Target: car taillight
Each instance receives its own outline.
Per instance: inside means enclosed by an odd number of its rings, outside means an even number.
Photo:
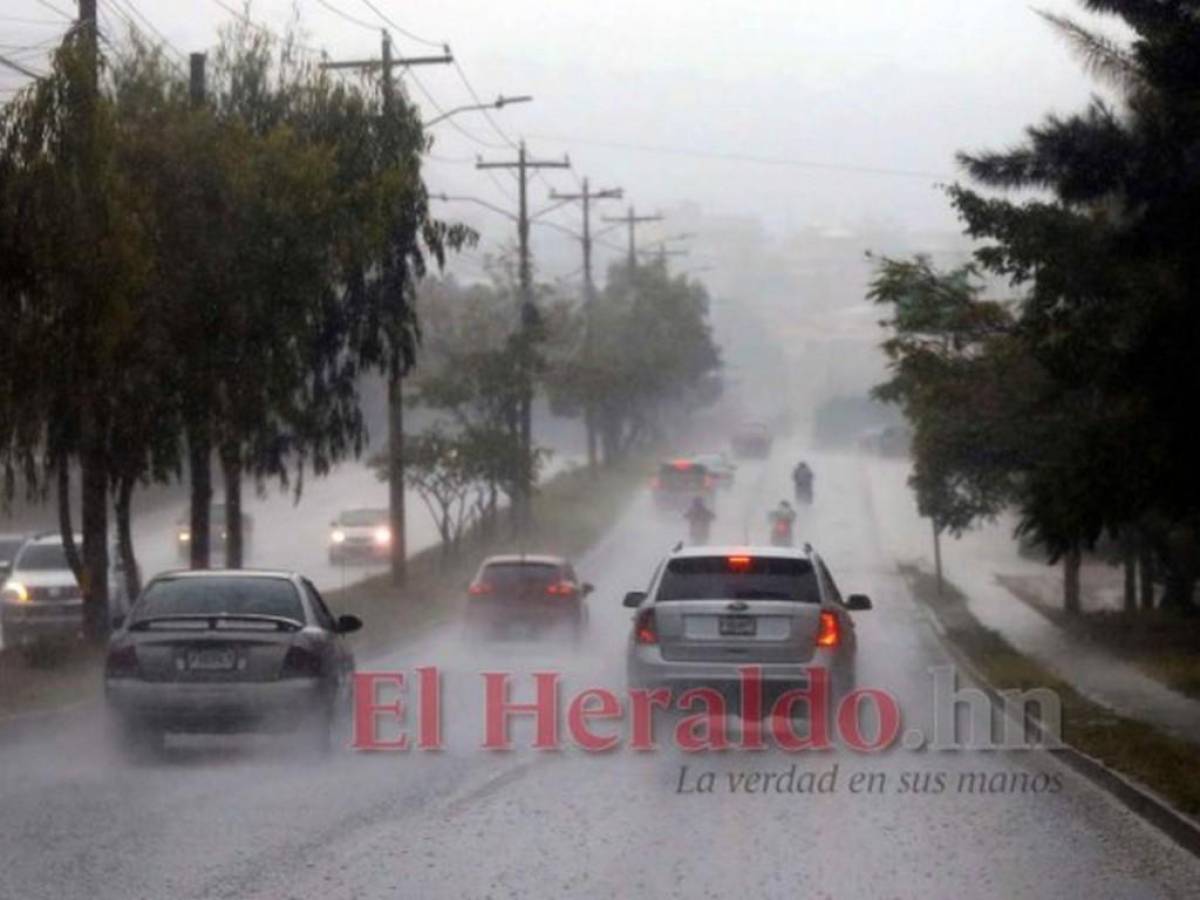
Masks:
[[[323,667],[320,655],[303,646],[291,646],[284,659],[280,673],[280,678],[313,678],[321,676]]]
[[[486,596],[493,593],[493,589],[491,585],[485,582],[473,582],[468,588],[469,595],[474,596]]]
[[[840,626],[836,614],[830,611],[821,611],[820,616],[820,623],[816,643],[818,647],[836,647],[840,640]]]
[[[568,581],[554,582],[547,586],[546,590],[546,594],[551,596],[566,597],[570,597],[574,596],[576,592],[576,588],[574,584]]]
[[[636,618],[634,630],[636,643],[644,645],[654,645],[658,643],[658,637],[654,609],[644,609]]]
[[[136,677],[139,673],[136,647],[132,645],[111,648],[106,661],[106,677],[114,678],[129,677]]]

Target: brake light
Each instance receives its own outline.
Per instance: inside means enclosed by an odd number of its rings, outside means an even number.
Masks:
[[[728,564],[730,569],[734,571],[743,571],[749,567],[751,562],[751,557],[744,555],[736,555],[728,557]]]
[[[816,646],[830,648],[838,646],[840,639],[840,625],[836,614],[830,611],[821,611],[820,616],[820,624],[816,642]]]
[[[279,678],[315,678],[321,676],[323,667],[320,655],[303,646],[291,646],[284,659]]]
[[[468,588],[468,593],[472,596],[486,596],[493,594],[493,589],[491,585],[485,582],[473,582]]]
[[[654,609],[646,609],[639,613],[635,622],[634,632],[636,643],[643,645],[657,645],[658,639]]]
[[[551,596],[560,596],[567,597],[574,596],[576,589],[574,584],[568,581],[563,581],[549,584],[546,589],[546,593]]]
[[[673,468],[678,471],[687,471],[691,469],[693,464],[690,460],[677,460],[672,463]]]
[[[139,669],[135,645],[128,645],[111,648],[106,661],[106,677],[112,678],[135,677],[139,674]]]

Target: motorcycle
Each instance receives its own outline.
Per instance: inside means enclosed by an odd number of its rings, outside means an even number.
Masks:
[[[801,503],[810,504],[813,502],[813,486],[811,480],[805,481],[794,481],[794,492],[796,501]]]
[[[788,547],[793,546],[793,524],[791,520],[786,518],[778,517],[773,520],[771,531],[771,546]]]

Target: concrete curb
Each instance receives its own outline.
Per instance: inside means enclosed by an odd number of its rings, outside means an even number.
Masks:
[[[1151,791],[1098,760],[1063,742],[1060,746],[1044,750],[1054,758],[1108,793],[1145,822],[1156,828],[1193,856],[1200,858],[1200,823],[1181,813]],[[914,597],[928,616],[928,620],[939,641],[958,666],[978,685],[1001,715],[1006,715],[1006,706],[1000,693],[954,643],[936,609],[914,592]],[[1045,737],[1039,722],[1031,718],[1026,724],[1033,726],[1040,739]]]

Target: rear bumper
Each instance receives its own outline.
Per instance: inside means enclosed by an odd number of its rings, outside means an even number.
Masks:
[[[386,545],[380,545],[372,543],[344,543],[340,544],[330,544],[329,549],[330,560],[336,561],[383,561],[390,558],[390,547]]]
[[[328,684],[320,679],[293,679],[260,683],[178,683],[109,678],[105,683],[106,700],[110,709],[123,717],[169,730],[207,732],[284,729],[296,726],[312,715],[329,710],[331,695]]]
[[[733,687],[741,681],[743,668],[754,666],[759,669],[764,683],[776,687],[800,687],[808,685],[812,668],[822,668],[831,673],[836,660],[829,654],[820,650],[808,661],[793,663],[761,663],[749,657],[728,661],[696,660],[680,661],[664,659],[659,645],[631,645],[627,659],[627,673],[629,684],[634,687],[651,687],[664,686],[679,690],[700,686]]]
[[[69,640],[81,636],[83,627],[83,611],[81,605],[72,605],[59,609],[43,604],[6,604],[0,605],[0,627],[3,631],[5,643],[13,646],[37,641],[56,640]]]

